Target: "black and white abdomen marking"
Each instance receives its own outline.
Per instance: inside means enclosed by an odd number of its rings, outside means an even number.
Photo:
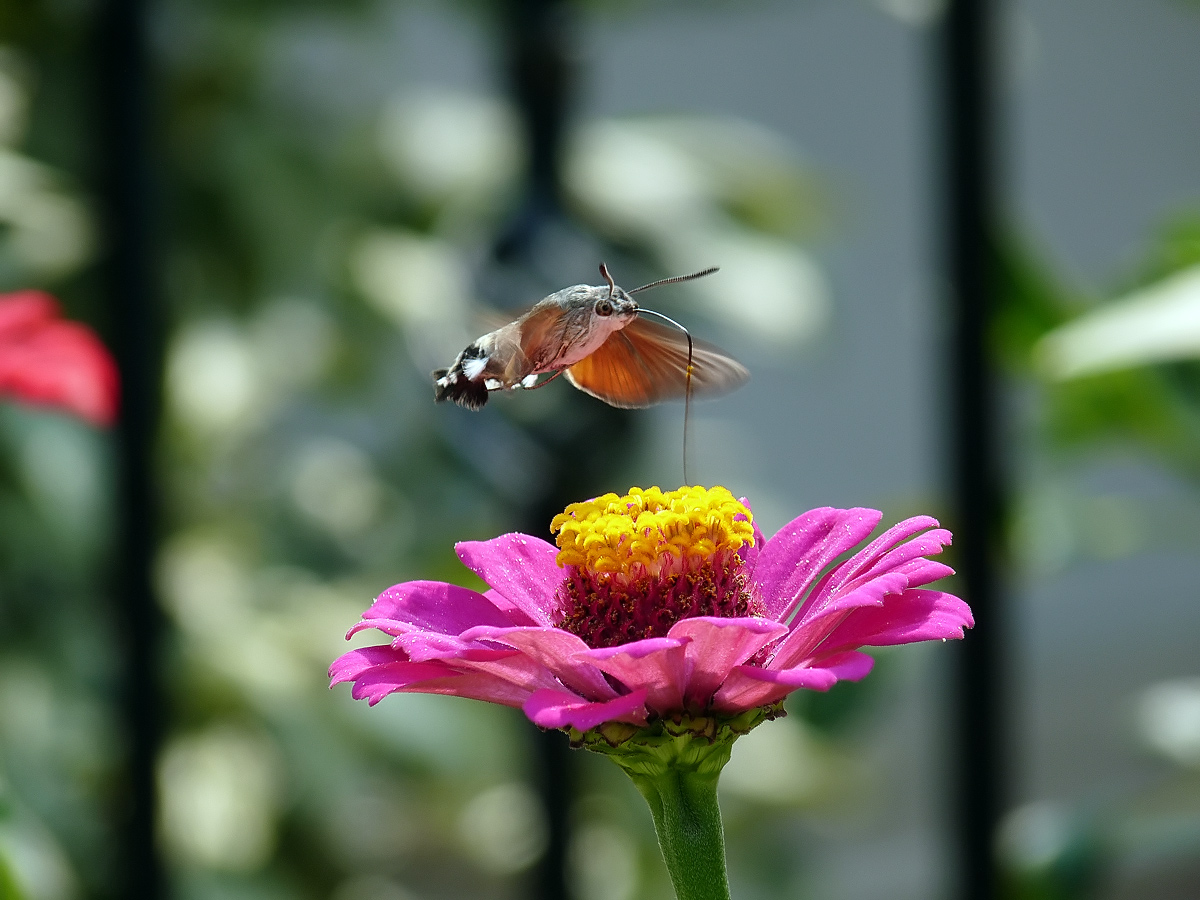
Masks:
[[[486,404],[488,397],[488,386],[485,374],[490,358],[488,351],[477,341],[461,352],[452,367],[434,370],[432,374],[435,387],[435,401],[440,402],[449,400],[468,409],[479,410]]]

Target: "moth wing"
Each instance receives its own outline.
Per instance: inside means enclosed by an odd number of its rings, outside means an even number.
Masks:
[[[576,387],[615,406],[626,408],[640,408],[664,401],[684,397],[688,389],[688,338],[678,331],[645,319],[637,318],[624,328],[616,332],[593,354],[566,370],[567,377]],[[731,391],[748,381],[749,373],[745,367],[711,344],[693,339],[691,362],[691,390],[694,396],[711,396]]]
[[[620,330],[612,334],[596,351],[565,370],[566,377],[577,388],[613,406],[620,408],[640,408],[649,406],[659,400],[650,371],[633,343]]]
[[[503,388],[510,388],[523,381],[528,376],[545,370],[539,367],[546,356],[553,357],[562,337],[562,311],[557,303],[542,301],[529,308],[516,319],[500,310],[491,309],[477,310],[474,317],[480,326],[489,330],[475,342],[488,348],[488,356],[497,362],[488,369]]]
[[[647,367],[659,390],[658,400],[681,399],[688,390],[688,370],[689,354],[688,339],[682,332],[655,321],[638,317],[623,330]],[[691,389],[693,396],[714,396],[730,392],[740,387],[750,379],[750,373],[743,365],[712,344],[693,338],[691,361]]]
[[[553,311],[535,306],[516,320],[502,321],[501,315],[494,312],[487,313],[492,320],[501,324],[478,341],[487,345],[490,357],[496,360],[499,366],[492,369],[503,388],[510,388],[535,371],[536,359],[531,351],[536,351],[540,339],[553,320]]]
[[[526,354],[532,358],[537,355],[538,348],[555,343],[561,332],[563,312],[557,303],[538,303],[518,320],[521,346]]]
[[[492,333],[491,355],[498,361],[504,361],[501,380],[503,387],[508,388],[518,383],[528,372],[530,365],[522,349],[518,324],[513,322]],[[502,371],[497,367],[497,374]]]

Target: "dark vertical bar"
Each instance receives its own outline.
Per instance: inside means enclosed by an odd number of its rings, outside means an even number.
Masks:
[[[548,840],[545,854],[539,862],[536,874],[536,897],[542,900],[567,900],[569,895],[567,867],[570,807],[573,790],[571,778],[571,752],[565,735],[554,731],[538,731],[535,736],[536,748],[536,759],[539,769],[537,785],[547,816]]]
[[[121,814],[118,896],[151,900],[163,896],[161,866],[155,842],[156,822],[155,765],[161,731],[158,659],[159,625],[151,578],[156,530],[153,450],[157,421],[160,366],[152,245],[148,60],[144,4],[139,0],[106,0],[100,9],[95,53],[98,72],[98,128],[105,208],[105,287],[108,294],[113,342],[122,378],[122,407],[119,434],[119,547],[116,613],[122,645],[121,701],[126,735],[124,785]]]
[[[511,75],[513,91],[520,106],[529,149],[527,192],[549,200],[558,201],[560,157],[573,82],[568,37],[570,11],[564,0],[510,0],[511,16],[510,21]]]
[[[509,88],[520,113],[528,154],[523,204],[497,243],[496,253],[503,260],[525,251],[540,228],[552,217],[561,215],[561,154],[574,84],[574,66],[571,58],[570,23],[571,10],[565,0],[505,0]]]
[[[569,32],[571,12],[565,0],[505,0],[505,25],[510,89],[521,118],[528,154],[523,202],[496,243],[495,254],[502,261],[526,261],[544,227],[563,218],[561,199],[561,157],[574,79]],[[565,900],[569,896],[567,870],[569,819],[572,793],[570,748],[561,733],[539,731],[533,734],[534,758],[537,769],[535,780],[547,817],[549,843],[535,873],[535,896],[541,900]],[[542,497],[530,504],[526,529],[535,534],[545,532],[553,515],[569,501],[569,469],[560,458],[554,477],[548,480]]]
[[[942,34],[941,57],[945,180],[944,245],[951,297],[951,369],[954,532],[959,571],[978,624],[957,649],[955,687],[957,693],[955,833],[959,842],[958,896],[970,900],[992,900],[998,895],[992,839],[1002,810],[1005,756],[1003,742],[1000,669],[1003,626],[997,584],[998,531],[1000,499],[996,437],[996,397],[989,360],[988,335],[993,303],[994,147],[994,11],[988,0],[949,0]]]

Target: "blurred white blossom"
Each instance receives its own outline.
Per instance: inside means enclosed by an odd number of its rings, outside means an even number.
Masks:
[[[1057,804],[1045,801],[1026,804],[1008,813],[1001,822],[996,835],[996,854],[1013,870],[1028,872],[1046,868],[1060,858],[1069,845],[1072,835],[1072,822],[1066,811]]]
[[[330,900],[419,900],[416,896],[394,880],[379,875],[361,875],[345,879],[335,890]]]
[[[568,861],[573,895],[580,900],[629,900],[636,895],[639,883],[638,845],[625,832],[608,825],[593,823],[573,831],[568,852]]]
[[[810,801],[821,788],[828,774],[820,753],[802,723],[792,717],[772,723],[770,728],[758,728],[738,740],[734,747],[730,761],[722,772],[721,788],[723,792],[764,803],[792,805]]]
[[[37,823],[26,820],[16,823],[0,822],[0,855],[10,868],[20,894],[15,900],[74,900],[81,895],[78,880],[65,853],[48,830]]]
[[[1200,678],[1195,677],[1160,682],[1146,689],[1139,699],[1137,706],[1137,720],[1140,736],[1148,747],[1179,765],[1200,768]]]
[[[262,398],[261,376],[256,363],[252,344],[241,329],[227,321],[194,322],[184,327],[169,347],[166,368],[167,394],[171,407],[182,421],[200,434],[219,434],[244,423],[258,407]]]
[[[0,46],[0,146],[13,146],[23,137],[26,128],[28,111],[28,94],[22,77],[24,67],[20,56],[9,47]]]
[[[162,835],[169,850],[181,861],[198,867],[250,872],[267,863],[275,847],[277,820],[283,798],[282,763],[278,749],[266,736],[228,724],[218,724],[199,734],[174,739],[164,751],[159,772]]]
[[[483,867],[496,874],[511,874],[524,870],[538,860],[545,851],[548,836],[544,810],[538,797],[527,785],[513,782],[493,786],[478,794],[465,805],[459,817],[459,832],[465,851]]]
[[[256,315],[250,327],[250,335],[255,363],[269,386],[279,390],[302,387],[312,384],[323,375],[332,357],[336,341],[336,332],[330,315],[316,303],[296,297],[282,297],[268,302]]]
[[[400,230],[369,232],[360,240],[350,258],[350,271],[356,285],[371,305],[400,328],[409,338],[410,351],[423,370],[447,365],[474,335],[469,334],[468,323],[471,294],[470,273],[460,250],[447,241]]]
[[[360,534],[376,520],[380,509],[384,489],[365,453],[347,442],[330,438],[321,438],[310,442],[300,449],[293,466],[290,488],[294,504],[306,519],[339,537],[349,538]]]
[[[4,239],[17,262],[26,268],[30,277],[60,277],[78,269],[92,257],[95,249],[94,227],[85,205],[61,186],[55,172],[49,168],[10,151],[0,148],[0,222],[7,226],[7,234]]]
[[[763,128],[746,122],[702,117],[670,117],[662,119],[594,122],[580,129],[571,144],[565,178],[574,201],[605,231],[648,243],[668,271],[681,273],[709,263],[721,266],[721,273],[682,288],[698,299],[710,318],[749,337],[767,349],[787,352],[817,334],[827,322],[830,303],[828,283],[814,261],[797,246],[790,232],[812,212],[801,162],[786,143]],[[734,210],[752,220],[743,222]]]
[[[440,202],[459,200],[473,205],[484,202],[515,179],[521,163],[521,144],[515,115],[507,104],[488,98],[433,88],[400,93],[388,103],[380,120],[379,146],[383,157],[397,179],[415,195],[426,200]]]

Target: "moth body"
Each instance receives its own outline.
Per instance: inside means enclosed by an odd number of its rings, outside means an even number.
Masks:
[[[629,292],[615,285],[603,266],[608,285],[573,285],[546,297],[516,320],[475,340],[459,354],[451,366],[433,371],[436,401],[451,401],[474,411],[485,406],[490,391],[538,387],[538,376],[564,374],[574,386],[616,407],[641,407],[683,395],[693,387],[700,392],[715,393],[738,386],[748,378],[748,372],[728,356],[701,342],[684,343],[680,334],[639,316],[639,305]]]

